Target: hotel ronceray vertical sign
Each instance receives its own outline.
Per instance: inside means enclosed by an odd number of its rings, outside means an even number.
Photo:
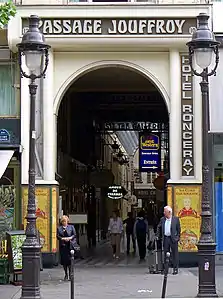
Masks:
[[[192,72],[191,68],[189,64],[189,59],[188,55],[181,55],[181,111],[182,133],[182,176],[187,177],[194,177],[194,154],[193,133],[193,83]]]
[[[145,18],[141,19],[137,18],[126,19],[108,18],[99,19],[69,18],[41,18],[39,27],[43,34],[47,36],[54,35],[72,36],[89,35],[103,36],[116,35],[125,35],[129,36],[136,35],[184,35],[189,36],[196,27],[196,18]],[[27,19],[22,19],[22,35],[28,30],[28,23]]]

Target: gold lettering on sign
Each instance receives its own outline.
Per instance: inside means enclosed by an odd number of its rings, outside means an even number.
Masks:
[[[182,177],[194,177],[194,157],[193,136],[193,85],[192,72],[191,68],[189,64],[189,57],[186,55],[181,55],[181,109],[182,135]]]

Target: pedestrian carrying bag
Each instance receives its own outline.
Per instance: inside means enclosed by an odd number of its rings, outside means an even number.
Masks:
[[[162,249],[163,248],[158,249],[158,246],[157,241],[154,236],[153,240],[154,244],[154,250],[149,250],[149,248],[147,248],[149,251],[149,272],[152,274],[157,274],[162,273],[164,268],[162,254],[163,254]]]

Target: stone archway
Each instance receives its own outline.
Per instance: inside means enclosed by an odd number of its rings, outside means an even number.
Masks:
[[[101,61],[97,61],[93,63],[87,65],[79,69],[75,72],[63,83],[55,97],[54,102],[54,115],[57,115],[59,110],[60,104],[66,92],[72,84],[73,84],[80,78],[90,72],[98,69],[112,67],[117,67],[134,71],[140,75],[146,78],[153,84],[154,84],[162,96],[165,102],[167,109],[168,113],[170,113],[170,101],[169,96],[166,90],[160,81],[148,70],[136,64],[127,61],[119,60],[103,60]]]

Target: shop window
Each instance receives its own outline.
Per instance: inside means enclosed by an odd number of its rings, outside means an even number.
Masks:
[[[17,101],[16,101],[14,84],[15,70],[13,65],[11,64],[0,64],[0,117],[13,117],[11,116],[17,117],[19,114],[19,109]]]

